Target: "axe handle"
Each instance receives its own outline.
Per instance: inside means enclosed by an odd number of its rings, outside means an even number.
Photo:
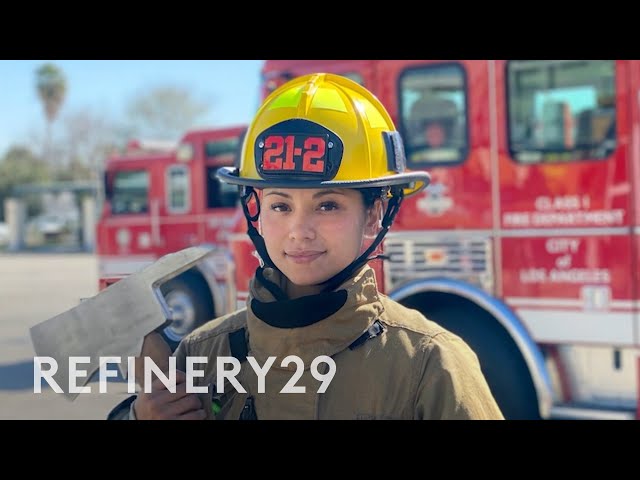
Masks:
[[[152,332],[147,335],[144,338],[140,356],[135,359],[135,378],[138,385],[144,386],[144,365],[145,357],[150,357],[165,375],[169,369],[169,359],[172,354],[170,347],[158,332]]]

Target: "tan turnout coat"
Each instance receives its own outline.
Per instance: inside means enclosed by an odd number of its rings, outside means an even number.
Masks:
[[[209,322],[185,337],[175,353],[177,368],[186,372],[188,357],[207,357],[207,364],[195,363],[192,368],[204,370],[204,377],[194,377],[194,385],[209,386],[216,406],[210,405],[212,419],[240,419],[243,409],[252,408],[258,419],[504,419],[483,376],[476,355],[462,339],[425,318],[420,312],[405,307],[377,291],[374,270],[366,266],[340,288],[347,291],[347,301],[337,312],[311,325],[295,328],[284,328],[273,326],[258,318],[252,308],[252,299],[268,302],[275,301],[271,293],[256,281],[252,282],[246,308]],[[221,382],[223,393],[216,393],[216,357],[231,357],[230,334],[243,329],[246,343],[246,355],[253,358],[261,368],[269,357],[276,357],[265,378],[263,394],[259,389],[258,377],[248,358],[241,362],[240,372],[235,377],[247,393],[240,393],[228,379]],[[330,356],[335,362],[335,373],[324,393],[318,393],[322,383],[311,374],[313,360],[322,355]],[[383,326],[376,336],[365,334],[366,341],[354,348],[349,347],[367,331],[376,332],[374,324]],[[304,387],[304,393],[281,393],[288,381],[291,386]],[[291,354],[302,359],[302,366],[292,362],[283,367],[282,360]],[[277,272],[266,270],[266,277],[282,284]],[[328,363],[318,363],[319,373],[328,371]]]

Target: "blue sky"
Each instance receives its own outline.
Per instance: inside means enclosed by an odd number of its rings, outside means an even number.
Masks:
[[[249,122],[258,105],[259,99],[259,78],[263,60],[0,60],[0,158],[12,144],[24,142],[29,136],[29,132],[44,131],[45,121],[43,110],[35,89],[35,71],[41,65],[48,62],[55,64],[65,73],[68,86],[67,96],[59,114],[59,119],[67,112],[87,108],[93,111],[106,113],[114,119],[122,115],[128,100],[142,90],[162,85],[174,85],[189,89],[196,98],[207,101],[211,106],[209,115],[202,126],[215,126],[232,125]]]

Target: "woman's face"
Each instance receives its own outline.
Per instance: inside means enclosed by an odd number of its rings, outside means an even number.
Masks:
[[[380,206],[378,201],[375,208],[366,209],[360,192],[352,189],[299,189],[265,188],[262,193],[260,219],[261,231],[270,257],[277,267],[294,284],[302,287],[315,285],[324,282],[346,267],[362,253],[366,238],[375,236],[378,230]]]

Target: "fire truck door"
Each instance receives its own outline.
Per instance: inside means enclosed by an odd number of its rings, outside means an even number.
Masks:
[[[609,60],[536,60],[532,61],[495,61],[496,97],[505,101],[497,110],[497,121],[500,179],[500,224],[502,239],[502,283],[504,299],[517,311],[536,341],[551,343],[582,343],[625,346],[636,342],[637,321],[633,308],[635,269],[629,260],[637,249],[628,233],[634,224],[628,159],[630,150],[628,62]]]

